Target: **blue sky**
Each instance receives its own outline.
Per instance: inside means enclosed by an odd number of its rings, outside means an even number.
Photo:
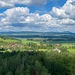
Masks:
[[[29,6],[21,4],[15,4],[15,7],[28,7],[29,8],[31,13],[33,13],[37,11],[39,11],[43,14],[44,11],[46,14],[46,12],[49,13],[52,9],[52,7],[58,7],[58,8],[63,6],[66,2],[68,0],[48,0],[48,3],[45,5],[39,5],[41,6],[35,5],[29,5]],[[0,13],[1,13],[7,10],[8,9],[10,8],[7,8],[3,7],[5,8],[0,8]],[[41,12],[41,11],[42,11],[42,12]]]
[[[40,32],[38,31],[42,32],[49,31],[47,32],[52,31],[56,32],[59,31],[57,32],[68,31],[75,32],[74,27],[75,29],[75,14],[74,16],[75,12],[75,0],[36,0],[38,1],[34,0],[14,0],[16,1],[10,0],[0,0],[0,32],[7,31],[36,31]]]

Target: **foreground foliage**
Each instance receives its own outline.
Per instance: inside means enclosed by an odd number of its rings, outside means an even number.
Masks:
[[[65,52],[58,53],[53,51],[51,52],[21,52],[17,51],[19,52],[12,51],[14,52],[9,53],[11,52],[0,53],[0,75],[74,75],[75,73],[75,55],[70,53],[63,53]]]

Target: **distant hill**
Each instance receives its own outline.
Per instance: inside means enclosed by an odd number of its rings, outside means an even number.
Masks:
[[[70,31],[58,32],[37,32],[27,31],[23,31],[21,32],[0,32],[0,35],[4,35],[8,37],[22,38],[64,38],[69,39],[67,38],[71,39],[75,39],[75,33],[69,32]]]
[[[75,34],[75,33],[69,32],[70,31],[58,32],[40,32],[28,31],[24,31],[20,32],[0,32],[0,35],[4,35],[15,34]]]

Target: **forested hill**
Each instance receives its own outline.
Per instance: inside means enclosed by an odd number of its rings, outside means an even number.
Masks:
[[[13,34],[45,34],[43,35],[48,34],[48,35],[51,34],[75,34],[75,33],[69,32],[70,31],[58,32],[37,32],[27,31],[23,31],[21,32],[0,32],[0,35],[4,35]]]
[[[70,32],[66,31],[68,32],[34,32],[27,31],[23,32],[0,32],[0,35],[4,35],[10,37],[24,38],[30,38],[28,37],[35,38],[52,38],[50,37],[54,38],[52,37],[58,38],[60,38],[63,37],[61,38],[65,37],[64,38],[69,37],[75,37],[75,33]],[[65,36],[65,35],[66,35],[67,36]]]

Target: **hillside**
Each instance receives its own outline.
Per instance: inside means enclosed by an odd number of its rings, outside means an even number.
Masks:
[[[21,40],[14,38],[1,35],[0,36],[0,43],[10,43],[17,42],[21,42]]]

